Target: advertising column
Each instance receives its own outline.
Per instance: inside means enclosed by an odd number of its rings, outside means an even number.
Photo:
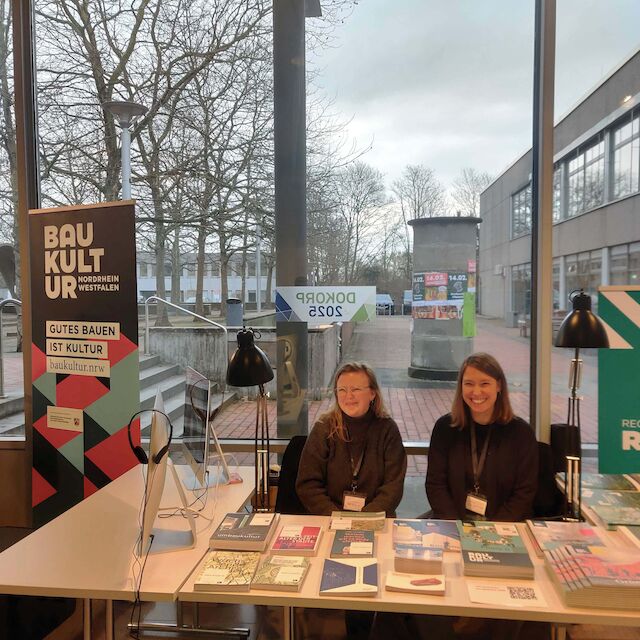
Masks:
[[[127,423],[139,407],[138,329],[136,291],[134,203],[123,202],[30,211],[29,222],[31,248],[33,448],[32,491],[33,518],[35,526],[41,526],[137,464],[127,441]],[[139,423],[135,425],[133,437],[139,443]]]

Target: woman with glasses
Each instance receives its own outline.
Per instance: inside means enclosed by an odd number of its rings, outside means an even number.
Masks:
[[[302,453],[296,485],[296,490],[301,501],[312,515],[330,515],[332,511],[345,510],[385,512],[388,517],[393,517],[402,497],[407,461],[398,427],[386,410],[374,372],[367,364],[347,363],[340,367],[335,375],[334,404],[329,411],[320,416],[309,435]]]

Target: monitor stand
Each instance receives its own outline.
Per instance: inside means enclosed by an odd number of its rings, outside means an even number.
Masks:
[[[154,528],[153,531],[154,538],[149,550],[150,555],[174,551],[191,549],[195,547],[197,535],[196,530],[195,518],[187,500],[183,483],[179,477],[175,467],[170,458],[166,463],[170,470],[179,495],[180,502],[180,506],[176,507],[165,507],[158,510],[159,512],[174,511],[177,509],[183,509],[189,526],[189,530],[175,530],[163,528]],[[165,520],[166,522],[179,521],[183,520],[182,516],[176,514],[175,518]]]

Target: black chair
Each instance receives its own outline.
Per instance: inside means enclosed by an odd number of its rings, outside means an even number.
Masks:
[[[534,518],[539,519],[557,519],[561,517],[563,512],[563,495],[556,483],[555,474],[554,455],[550,445],[542,442],[538,442],[539,467],[538,482],[538,486],[533,505]]]
[[[278,489],[275,507],[275,511],[282,514],[303,515],[309,514],[307,510],[298,498],[295,488],[301,454],[306,442],[307,436],[303,435],[299,435],[291,438],[284,452],[282,460],[280,474],[278,482]]]

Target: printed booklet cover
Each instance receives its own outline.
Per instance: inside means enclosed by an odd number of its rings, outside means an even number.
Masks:
[[[289,554],[299,556],[316,556],[321,537],[322,531],[322,526],[292,525],[285,525],[280,529],[271,546],[270,553],[283,554]]]
[[[228,513],[214,532],[210,539],[210,549],[218,549],[264,551],[275,530],[279,514],[255,512],[256,513]]]
[[[194,586],[194,591],[248,591],[259,561],[260,554],[256,552],[213,551],[208,553],[195,581]]]
[[[506,523],[483,521],[456,522],[459,529],[465,575],[485,577],[496,577],[533,578],[534,569],[526,547],[514,523]]]
[[[259,567],[251,584],[251,588],[269,590],[295,591],[299,590],[307,574],[310,565],[310,561],[307,557],[293,556],[272,555],[265,558]]]
[[[378,590],[378,580],[377,561],[369,559],[337,560],[330,559],[325,559],[323,569],[319,593],[325,595],[375,596]]]
[[[336,530],[330,553],[330,558],[353,557],[373,557],[374,553],[375,532],[370,530]]]
[[[460,536],[455,521],[418,519],[394,519],[392,529],[392,537],[394,548],[404,547],[435,548],[451,551],[460,551]]]

